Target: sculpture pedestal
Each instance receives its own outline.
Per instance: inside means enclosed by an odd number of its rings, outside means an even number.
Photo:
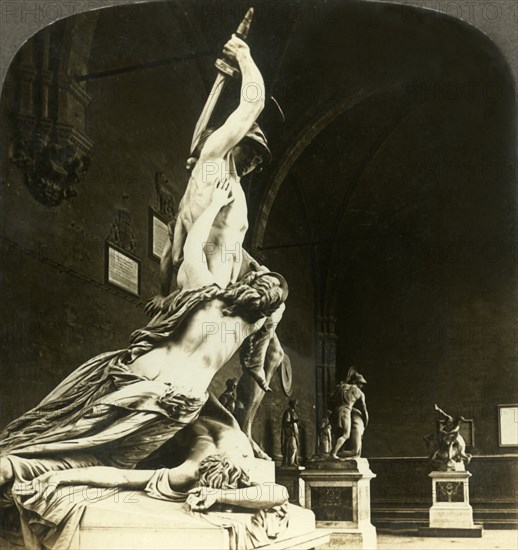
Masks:
[[[210,511],[205,520],[187,513],[182,503],[166,502],[150,498],[140,493],[120,492],[118,502],[108,501],[88,506],[83,517],[79,531],[72,547],[81,550],[104,550],[108,548],[115,550],[139,550],[143,548],[163,549],[180,548],[186,550],[197,550],[204,548],[215,550],[227,550],[231,549],[229,529],[210,524]],[[271,540],[267,548],[276,550],[309,549],[319,547],[329,541],[329,531],[315,529],[314,516],[312,512],[290,504],[288,512],[290,516],[289,526],[279,537]],[[254,512],[235,512],[235,516],[245,525],[250,525]]]
[[[305,482],[299,474],[305,470],[305,468],[301,466],[296,467],[280,466],[276,468],[276,481],[278,484],[286,487],[290,496],[289,501],[294,504],[304,506],[305,498]]]
[[[429,527],[419,529],[419,534],[425,536],[435,536],[440,537],[444,536],[457,537],[482,537],[482,526],[473,524],[473,512],[469,500],[469,478],[471,474],[465,471],[433,471],[429,475],[432,479],[432,493],[433,503],[429,513]]]
[[[190,513],[184,503],[163,501],[151,498],[141,491],[118,491],[112,499],[93,502],[87,506],[71,547],[80,550],[103,550],[107,548],[115,550],[135,550],[145,548],[161,549],[180,548],[187,550],[197,550],[204,548],[219,550],[229,550],[232,546],[231,540],[233,536],[230,526],[223,527],[219,522],[211,523],[211,514],[218,516],[219,512]],[[329,531],[316,529],[314,514],[311,511],[289,504],[289,521],[287,529],[271,540],[265,548],[272,550],[308,550],[326,544],[329,540]],[[258,482],[273,482],[275,477],[275,466],[273,462],[256,459],[253,479]],[[255,510],[240,509],[232,512],[232,518],[241,525],[240,529],[252,525]]]
[[[364,458],[350,458],[344,461],[310,461],[305,471],[300,473],[305,483],[305,506],[315,513],[317,527],[329,528],[332,532],[329,548],[336,548],[353,547],[373,550],[377,547],[376,528],[371,524],[370,511],[370,481],[377,476],[370,470],[368,460]]]

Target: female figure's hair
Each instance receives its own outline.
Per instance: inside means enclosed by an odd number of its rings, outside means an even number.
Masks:
[[[251,483],[248,474],[241,468],[234,465],[226,455],[220,454],[214,454],[205,458],[200,464],[198,470],[198,481],[199,485],[218,489],[233,489],[250,487]]]
[[[280,307],[285,301],[288,295],[288,286],[286,281],[282,275],[274,272],[259,272],[251,271],[245,275],[242,279],[226,288],[221,298],[228,306],[222,311],[226,315],[237,315],[249,322],[255,322],[263,317],[268,317]]]

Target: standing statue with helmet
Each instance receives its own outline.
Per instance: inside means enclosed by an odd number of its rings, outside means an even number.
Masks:
[[[357,371],[355,367],[351,367],[349,371],[345,382],[340,382],[337,386],[333,394],[332,398],[334,405],[333,423],[338,436],[330,456],[337,460],[342,460],[347,458],[361,456],[362,440],[363,433],[368,424],[369,419],[364,392],[362,390],[363,386],[367,383],[364,377]],[[350,449],[345,451],[340,451],[347,441],[350,443]]]

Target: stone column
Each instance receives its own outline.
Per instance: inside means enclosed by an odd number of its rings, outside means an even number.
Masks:
[[[336,346],[337,338],[335,331],[336,318],[332,316],[317,317],[316,348],[315,364],[316,368],[316,402],[317,426],[319,426],[322,419],[326,417],[326,413],[328,406],[327,400],[329,394],[333,389],[335,385],[336,373]]]

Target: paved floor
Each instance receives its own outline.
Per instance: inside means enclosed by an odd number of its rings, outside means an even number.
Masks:
[[[394,533],[379,531],[377,539],[378,545],[378,550],[491,550],[495,549],[508,550],[518,550],[518,531],[514,530],[484,530],[482,538],[445,538],[423,537],[413,536],[413,533]]]

